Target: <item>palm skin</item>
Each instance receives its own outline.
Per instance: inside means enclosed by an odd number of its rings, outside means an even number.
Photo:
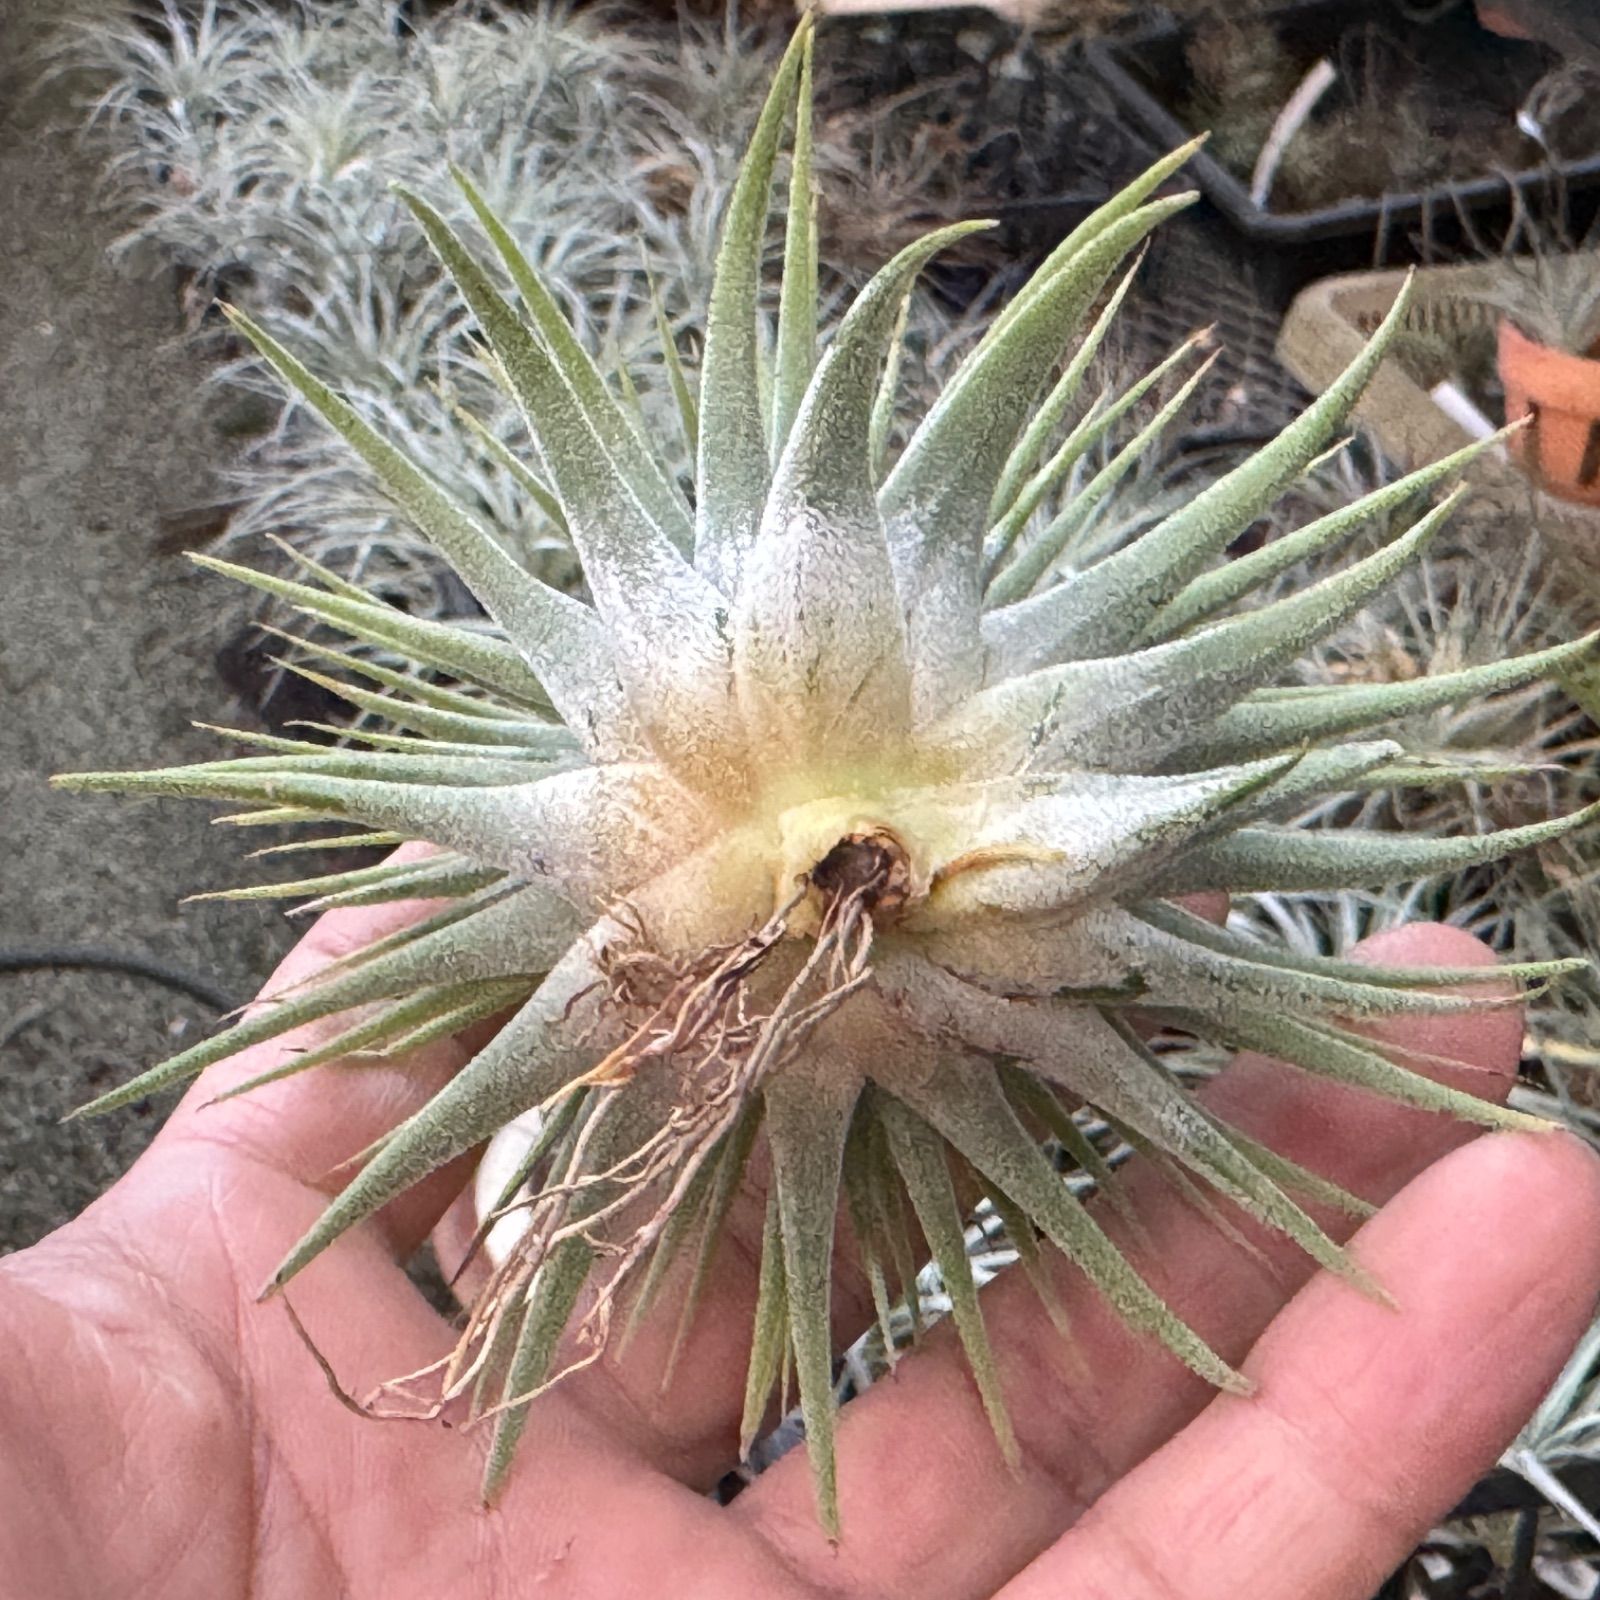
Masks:
[[[216,1106],[207,1102],[284,1052],[257,1052],[209,1071],[131,1173],[78,1221],[0,1266],[0,1595],[218,1600],[521,1595],[800,1600],[1036,1600],[1063,1594],[1201,1598],[1267,1592],[1360,1600],[1502,1449],[1582,1330],[1600,1286],[1600,1164],[1564,1134],[1471,1137],[1464,1127],[1242,1059],[1205,1092],[1253,1134],[1385,1206],[1355,1248],[1400,1304],[1388,1309],[1307,1268],[1291,1248],[1256,1231],[1242,1250],[1143,1170],[1124,1175],[1139,1229],[1126,1248],[1180,1312],[1259,1382],[1251,1399],[1217,1396],[1128,1333],[1064,1263],[1054,1269],[1076,1336],[1067,1346],[1027,1285],[1000,1280],[984,1300],[1025,1459],[1019,1476],[1002,1463],[955,1344],[940,1331],[848,1412],[839,1436],[844,1539],[830,1546],[815,1524],[803,1460],[786,1459],[725,1510],[703,1496],[734,1453],[761,1200],[746,1205],[670,1386],[661,1381],[671,1329],[650,1325],[629,1346],[540,1399],[506,1496],[488,1511],[476,1499],[484,1438],[437,1421],[370,1421],[337,1404],[282,1306],[254,1303],[260,1284],[344,1176],[335,1170],[460,1065],[467,1047],[449,1042],[405,1064],[316,1072]],[[442,1354],[450,1334],[396,1265],[433,1229],[447,1254],[462,1230],[459,1169],[441,1173],[340,1244],[293,1288],[293,1307],[345,1389],[359,1395]],[[1485,1094],[1505,1093],[1518,1058],[1520,1015],[1511,1007],[1387,1027],[1389,1047],[1431,1057],[1430,1071]],[[417,913],[414,906],[325,916],[277,975],[280,985]],[[1488,964],[1490,953],[1456,930],[1416,926],[1371,942],[1394,962]],[[839,1298],[842,1337],[865,1313],[847,1278]]]

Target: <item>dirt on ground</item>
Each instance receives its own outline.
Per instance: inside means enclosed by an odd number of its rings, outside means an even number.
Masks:
[[[174,281],[137,277],[107,262],[119,219],[97,199],[98,155],[77,140],[65,84],[40,94],[25,52],[51,20],[48,0],[0,0],[0,478],[0,1252],[28,1244],[81,1209],[115,1180],[153,1134],[165,1105],[150,1103],[105,1118],[62,1124],[59,1118],[86,1099],[205,1034],[215,1015],[207,1006],[150,980],[58,965],[25,973],[6,969],[32,956],[87,946],[171,963],[240,1001],[253,993],[293,934],[272,907],[209,903],[179,909],[182,895],[244,881],[241,855],[261,839],[212,825],[207,808],[180,801],[141,802],[52,791],[51,772],[164,765],[217,756],[218,740],[189,724],[238,720],[214,660],[239,621],[238,600],[223,581],[194,570],[175,545],[173,522],[215,497],[214,470],[228,449],[210,423],[205,367],[183,341]]]

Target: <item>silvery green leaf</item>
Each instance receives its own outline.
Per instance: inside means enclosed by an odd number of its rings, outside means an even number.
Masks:
[[[600,371],[577,338],[555,300],[511,235],[465,172],[452,165],[451,172],[504,263],[530,319],[606,451],[616,463],[630,491],[658,527],[685,554],[692,543],[693,525],[677,489],[661,469],[652,451],[641,443],[636,429],[611,394]]]
[[[769,758],[847,764],[864,752],[909,733],[911,685],[904,630],[883,525],[878,512],[869,447],[871,413],[877,384],[902,304],[918,271],[933,253],[983,224],[959,224],[928,236],[899,254],[862,292],[815,371],[787,438],[735,610],[734,661],[740,708],[752,742]]]
[[[1329,687],[1310,694],[1267,698],[1250,697],[1221,714],[1196,740],[1195,756],[1207,759],[1238,759],[1378,726],[1394,720],[1547,679],[1592,657],[1600,643],[1600,632],[1572,642],[1463,669],[1385,683],[1352,684]],[[1491,782],[1495,772],[1479,767],[1480,779]],[[1448,774],[1440,770],[1433,781],[1444,781]]]
[[[413,616],[373,598],[358,601],[201,554],[190,553],[189,559],[204,569],[222,574],[289,602],[299,611],[362,642],[389,647],[416,663],[438,669],[499,694],[515,706],[544,710],[552,705],[549,696],[520,653],[503,640],[473,632],[456,625]]]
[[[1330,551],[1364,526],[1401,510],[1432,489],[1456,479],[1478,456],[1504,442],[1502,433],[1471,444],[1307,523],[1301,528],[1268,541],[1257,550],[1235,557],[1192,581],[1160,611],[1137,643],[1150,643],[1179,634],[1309,558]]]
[[[1143,260],[1142,252],[1120,283],[1034,415],[1004,467],[990,503],[987,520],[992,527],[1008,514],[1024,484],[1035,474],[1047,444],[1077,398],[1086,375],[1112,327]]]
[[[813,36],[808,35],[804,42],[794,114],[795,124],[785,236],[785,251],[774,367],[770,454],[774,465],[780,460],[816,364],[818,275],[817,252],[817,201],[812,166],[812,88]]]
[[[1049,279],[1032,299],[969,355],[911,438],[879,493],[912,650],[918,716],[937,715],[981,680],[978,626],[981,603],[978,557],[989,503],[1038,391],[1077,324],[1115,268],[1155,226],[1193,201],[1190,195],[1137,209],[1097,234]]]
[[[1178,639],[1128,654],[1045,667],[1033,664],[1032,655],[993,663],[991,671],[1020,673],[980,693],[925,736],[930,745],[982,750],[984,761],[1017,769],[1062,764],[1144,771],[1180,753],[1195,731],[1280,673],[1310,643],[1327,634],[1417,557],[1454,509],[1460,494],[1447,498],[1393,543],[1349,568],[1269,605]]]
[[[836,1538],[839,1526],[834,1450],[834,1401],[832,1381],[831,1268],[842,1161],[851,1118],[862,1084],[849,1073],[785,1074],[773,1080],[766,1093],[766,1121],[782,1248],[788,1319],[819,1518],[825,1531]]]
[[[1089,571],[1030,603],[1049,616],[1054,659],[1082,659],[1124,650],[1144,632],[1152,612],[1172,599],[1287,489],[1321,453],[1346,420],[1406,319],[1412,296],[1409,280],[1377,331],[1343,374],[1290,426],[1234,470],[1205,489],[1134,544],[1105,558]]]
[[[1191,354],[1200,342],[1199,336],[1180,347],[1110,403],[1085,418],[1050,459],[1020,490],[1015,501],[985,539],[983,562],[985,573],[993,572],[983,599],[992,616],[984,618],[986,633],[997,609],[1029,595],[1096,507],[1140,458],[1175,416],[1182,412],[1215,360],[1207,360],[1160,408],[1157,414],[1089,482],[1074,492],[1063,509],[1013,557],[1012,552],[1032,516],[1072,469],[1164,377]]]
[[[519,320],[457,237],[424,201],[402,192],[472,309],[497,356],[536,441],[609,638],[611,653],[628,702],[659,760],[702,773],[709,762],[720,782],[738,781],[726,761],[726,736],[733,718],[726,603],[714,587],[692,568],[640,501],[551,354]],[[578,715],[597,720],[592,706]]]
[[[530,885],[482,909],[459,914],[430,931],[419,931],[390,950],[369,952],[367,958],[336,975],[324,973],[312,987],[259,1007],[252,1015],[209,1040],[197,1044],[80,1108],[73,1116],[91,1115],[115,1109],[193,1076],[211,1064],[312,1021],[379,1000],[407,993],[425,984],[478,982],[534,974],[548,966],[573,939],[575,918],[559,898],[542,888]]]
[[[893,1074],[883,1087],[940,1132],[987,1179],[997,1185],[1030,1214],[1048,1238],[1074,1262],[1117,1313],[1135,1329],[1158,1339],[1174,1356],[1215,1386],[1235,1393],[1248,1392],[1251,1385],[1216,1355],[1155,1293],[1072,1194],[1013,1112],[993,1075],[973,1071],[964,1059],[955,1065],[942,1061],[924,1073]]]
[[[1176,864],[1169,887],[1174,894],[1224,887],[1235,893],[1280,893],[1379,887],[1461,870],[1566,836],[1600,820],[1600,808],[1593,806],[1544,823],[1461,837],[1426,838],[1367,831],[1249,827],[1203,846]]]
[[[774,168],[783,127],[809,47],[811,21],[802,19],[776,74],[745,155],[727,211],[706,318],[705,346],[701,364],[695,548],[695,566],[727,596],[737,595],[745,555],[755,539],[769,484],[770,465],[763,417],[757,325],[761,266]]]
[[[294,356],[243,313],[230,308],[229,317],[286,380],[300,391],[366,461],[397,501],[446,558],[504,629],[566,720],[594,715],[596,704],[604,704],[607,650],[604,634],[593,611],[524,572],[492,534],[440,490],[434,481],[374,431],[351,406],[326,387]]]

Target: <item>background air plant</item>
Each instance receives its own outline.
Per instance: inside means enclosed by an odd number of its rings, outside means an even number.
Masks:
[[[1189,152],[1167,157],[1077,228],[989,325],[896,451],[891,421],[900,317],[918,271],[975,225],[946,227],[904,250],[862,290],[820,351],[809,26],[802,24],[781,65],[726,209],[695,397],[669,338],[664,381],[695,459],[692,505],[485,197],[458,176],[474,225],[465,237],[420,193],[401,193],[463,295],[496,382],[516,400],[533,444],[506,467],[562,523],[582,565],[588,601],[554,590],[422,461],[412,461],[263,327],[231,313],[270,364],[327,418],[474,593],[495,626],[472,629],[414,618],[321,566],[296,583],[207,560],[352,638],[416,663],[397,671],[311,640],[329,687],[386,722],[339,748],[261,737],[261,755],[155,773],[76,775],[77,788],[208,797],[244,807],[236,821],[338,822],[366,843],[428,842],[428,856],[242,893],[310,896],[319,907],[432,895],[451,905],[94,1103],[105,1111],[317,1016],[348,1015],[342,1036],[281,1070],[303,1071],[362,1050],[394,1052],[508,1009],[512,1018],[454,1081],[384,1139],[267,1286],[278,1291],[338,1236],[430,1171],[483,1141],[509,1171],[483,1221],[514,1220],[452,1354],[387,1397],[432,1412],[459,1399],[495,1425],[487,1492],[504,1477],[533,1395],[659,1307],[665,1275],[683,1268],[682,1327],[753,1149],[764,1143],[773,1173],[748,1373],[746,1447],[775,1395],[798,1387],[822,1520],[836,1528],[829,1294],[836,1216],[848,1211],[887,1336],[895,1297],[913,1293],[920,1235],[934,1257],[1001,1451],[1015,1453],[964,1242],[962,1195],[983,1195],[1028,1258],[1044,1239],[1067,1253],[1122,1316],[1216,1385],[1245,1386],[1125,1260],[1040,1146],[1041,1130],[1093,1175],[1105,1161],[1072,1114],[1083,1104],[1186,1190],[1235,1202],[1371,1293],[1382,1293],[1301,1208],[1306,1198],[1359,1212],[1361,1202],[1234,1130],[1191,1099],[1139,1029],[1154,1023],[1494,1126],[1529,1122],[1397,1066],[1358,1031],[1366,1018],[1476,1006],[1461,972],[1354,965],[1221,930],[1171,903],[1184,892],[1337,890],[1445,872],[1564,835],[1590,813],[1479,836],[1436,838],[1282,826],[1318,799],[1459,780],[1469,756],[1413,755],[1371,728],[1532,683],[1587,655],[1589,640],[1381,687],[1284,684],[1297,659],[1407,570],[1456,505],[1426,502],[1474,452],[1411,475],[1231,562],[1220,557],[1327,450],[1406,307],[1319,402],[1249,459],[1148,526],[1100,533],[1093,515],[1139,454],[1082,470],[1124,397],[1078,398],[1140,241],[1191,197],[1154,198]],[[790,112],[795,136],[777,326],[770,353],[758,332],[770,191]],[[1392,512],[1401,530],[1371,553],[1266,605],[1235,608],[1302,560],[1332,554]],[[1149,377],[1179,382],[1143,434],[1178,415],[1199,361],[1186,346]],[[1511,979],[1542,986],[1578,963],[1507,965]]]
[[[1549,347],[1577,355],[1589,356],[1600,339],[1600,251],[1590,239],[1577,248],[1563,249],[1554,242],[1534,240],[1535,247],[1529,254],[1503,255],[1496,263],[1495,280],[1483,298],[1485,303],[1503,312],[1529,337]]]

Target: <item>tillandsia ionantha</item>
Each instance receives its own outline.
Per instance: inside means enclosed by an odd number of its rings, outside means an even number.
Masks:
[[[1073,231],[1002,311],[898,450],[891,450],[898,317],[923,263],[976,224],[945,227],[896,255],[820,342],[809,128],[811,27],[801,23],[762,111],[728,211],[694,397],[669,339],[668,359],[697,462],[692,487],[673,480],[475,188],[459,180],[521,306],[426,202],[405,198],[466,299],[495,373],[525,411],[537,458],[514,466],[570,534],[590,597],[561,594],[523,571],[491,531],[243,315],[233,321],[349,443],[477,595],[497,632],[411,618],[322,567],[298,583],[204,559],[358,642],[358,654],[309,638],[298,666],[364,713],[338,746],[262,737],[263,754],[143,774],[73,775],[72,787],[242,802],[241,823],[356,823],[295,849],[425,841],[429,855],[240,893],[306,896],[319,908],[428,896],[446,908],[339,961],[303,986],[93,1103],[105,1111],[316,1018],[347,1017],[338,1034],[269,1076],[411,1046],[505,1011],[510,1017],[456,1078],[378,1144],[267,1285],[272,1294],[391,1197],[486,1140],[511,1170],[483,1221],[516,1220],[428,1397],[492,1421],[486,1493],[504,1477],[533,1395],[669,1302],[684,1329],[753,1151],[764,1146],[772,1175],[747,1378],[746,1448],[775,1397],[797,1387],[822,1522],[837,1528],[829,1300],[836,1221],[847,1215],[882,1319],[913,1286],[921,1239],[944,1273],[957,1328],[1002,1451],[1015,1451],[963,1245],[963,1196],[987,1195],[1035,1269],[1042,1240],[1064,1252],[1126,1320],[1218,1386],[1243,1382],[1154,1292],[1060,1176],[1059,1154],[1104,1174],[1073,1113],[1085,1104],[1195,1196],[1224,1196],[1357,1283],[1367,1281],[1301,1202],[1361,1208],[1351,1195],[1239,1133],[1187,1094],[1144,1030],[1162,1024],[1482,1124],[1526,1121],[1394,1064],[1359,1031],[1371,1017],[1474,1006],[1460,973],[1300,956],[1216,926],[1176,902],[1200,891],[1291,891],[1379,884],[1483,861],[1570,830],[1590,813],[1469,838],[1302,831],[1280,825],[1319,795],[1439,782],[1452,766],[1361,733],[1398,716],[1528,684],[1579,660],[1591,641],[1381,687],[1282,688],[1289,667],[1418,556],[1456,502],[1426,503],[1472,451],[1406,477],[1234,561],[1223,552],[1334,440],[1406,305],[1331,389],[1277,438],[1127,544],[1074,571],[1061,557],[1091,507],[1194,390],[1192,375],[1129,446],[1058,505],[1072,467],[1174,362],[1071,423],[1076,396],[1128,283],[1112,280],[1149,232],[1193,196],[1155,197],[1189,152],[1162,160]],[[1240,606],[1259,586],[1387,516],[1405,529],[1373,553],[1267,605]],[[761,267],[780,146],[793,123],[781,294],[770,344],[761,335]],[[1522,984],[1549,982],[1573,962],[1505,967]]]

